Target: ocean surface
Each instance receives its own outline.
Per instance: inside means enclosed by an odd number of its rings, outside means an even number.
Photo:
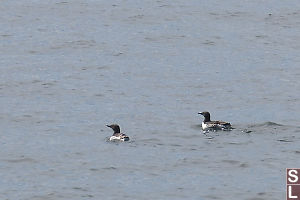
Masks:
[[[168,199],[172,200],[183,199],[207,200],[211,199],[238,200],[285,200],[286,191],[285,168],[300,168],[300,1],[222,0],[158,0],[154,1],[120,0],[107,1],[101,0],[1,0],[0,8],[0,200],[63,200]],[[209,111],[213,120],[229,121],[236,128],[232,131],[202,133],[200,124],[204,118],[196,113],[201,111]],[[122,143],[106,141],[112,132],[105,124],[119,123],[123,132],[130,136],[131,141]]]

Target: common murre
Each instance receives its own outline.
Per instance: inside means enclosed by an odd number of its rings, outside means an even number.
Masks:
[[[205,112],[201,112],[197,113],[200,114],[204,116],[204,121],[202,123],[202,128],[204,131],[209,130],[231,130],[233,129],[230,123],[222,121],[211,121],[210,118],[210,113],[206,111]]]
[[[108,139],[111,141],[117,141],[115,140],[124,141],[129,141],[129,137],[125,134],[124,133],[120,133],[120,129],[119,125],[115,124],[110,124],[112,125],[106,125],[106,126],[111,128],[112,130],[113,128],[114,134]]]

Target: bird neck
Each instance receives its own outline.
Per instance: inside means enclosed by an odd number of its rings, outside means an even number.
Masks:
[[[210,121],[210,116],[205,116],[203,123],[204,122],[210,122],[211,120]]]
[[[120,128],[119,127],[115,127],[114,130],[115,135],[116,133],[120,133]]]

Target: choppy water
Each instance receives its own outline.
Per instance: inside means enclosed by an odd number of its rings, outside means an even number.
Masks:
[[[299,118],[300,104],[300,5],[298,1],[233,1],[195,1],[79,1],[37,1],[29,0],[19,1],[5,0],[0,2],[0,101],[1,107],[0,112],[0,198],[5,200],[118,199],[245,199],[252,200],[285,199],[285,167],[300,167],[300,122]],[[214,132],[204,136],[200,128],[202,117],[196,114],[205,110],[211,111],[212,119],[230,121],[236,129],[230,132]],[[127,143],[111,143],[106,141],[111,132],[104,124],[119,123],[123,131],[133,139]]]

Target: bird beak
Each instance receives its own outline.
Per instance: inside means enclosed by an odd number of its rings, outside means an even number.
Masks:
[[[110,125],[106,125],[108,127],[112,127]]]
[[[202,112],[197,113],[203,115]]]

